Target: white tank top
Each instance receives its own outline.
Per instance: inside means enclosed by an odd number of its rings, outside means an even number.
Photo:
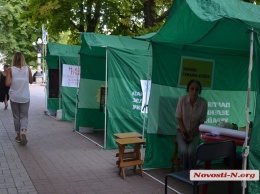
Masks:
[[[29,81],[29,71],[28,66],[23,66],[22,68],[18,68],[14,66],[11,67],[12,72],[12,76],[10,88],[9,92],[10,100],[12,100],[14,102],[21,103],[25,103],[29,101],[30,100]]]

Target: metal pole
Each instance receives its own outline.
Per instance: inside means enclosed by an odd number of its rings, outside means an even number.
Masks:
[[[106,72],[105,77],[105,107],[104,105],[105,116],[104,131],[104,148],[106,148],[106,144],[107,128],[107,98],[108,92],[107,94],[108,90],[107,92],[108,82],[107,84],[108,80],[108,66],[107,68],[108,64],[108,58],[107,60],[108,54],[108,50],[106,46],[106,68],[105,72],[106,70],[105,74]]]
[[[76,97],[76,102],[75,111],[75,115],[74,130],[72,131],[76,131],[77,121],[77,117],[78,103],[78,99],[79,89],[79,85],[80,83],[77,84]],[[81,67],[80,62],[80,55],[78,55],[78,68],[80,68]],[[80,79],[81,70],[80,73],[77,77],[77,80]]]
[[[247,169],[247,157],[249,153],[249,146],[247,145],[248,141],[248,134],[250,121],[249,118],[250,101],[251,83],[251,75],[253,64],[253,38],[254,31],[253,33],[254,28],[251,28],[250,46],[250,56],[249,60],[248,77],[248,90],[247,99],[246,116],[246,135],[244,143],[242,152],[243,158],[243,162],[242,169],[245,170]],[[246,181],[242,181],[243,193],[244,194],[245,194],[245,189],[247,186]]]
[[[60,55],[59,58],[59,110],[61,110],[61,97],[62,99],[61,90],[61,75],[62,77],[61,72],[61,64]]]
[[[148,90],[149,86],[148,84],[150,80],[151,82],[150,68],[150,64],[153,62],[149,60],[153,59],[152,58],[152,54],[151,43],[151,41],[149,45],[150,49],[148,61],[148,65],[146,66],[148,67],[147,71],[147,75],[146,82],[147,80],[146,87],[146,94],[144,109],[143,127],[142,132],[142,139],[144,139],[145,131],[146,121],[146,117],[148,117],[148,109],[149,111],[148,106],[149,108],[148,103]],[[144,158],[144,154],[142,153],[141,157]],[[143,152],[143,145],[141,145],[142,150]],[[146,111],[147,109],[147,113]],[[149,94],[150,96],[150,93]]]

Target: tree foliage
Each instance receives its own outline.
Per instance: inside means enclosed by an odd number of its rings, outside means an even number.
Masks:
[[[76,42],[78,40],[79,32],[91,32],[111,34],[122,35],[137,35],[158,30],[166,17],[173,0],[94,0],[65,0],[61,1],[57,0],[47,0],[43,1],[39,0],[29,0],[28,8],[26,10],[23,15],[24,18],[29,18],[33,24],[38,23],[42,23],[46,24],[50,36],[56,36],[63,32],[70,31],[71,33],[70,37],[72,42]]]
[[[5,62],[10,64],[12,57],[15,52],[20,51],[24,53],[28,62],[36,63],[36,56],[32,60],[33,52],[33,48],[31,44],[34,40],[35,36],[32,34],[36,34],[36,29],[32,27],[28,21],[24,21],[20,19],[20,15],[23,11],[26,5],[26,0],[11,0],[7,1],[3,0],[0,0],[1,9],[0,14],[1,25],[0,26],[0,51],[5,57]],[[30,44],[30,46],[27,45]]]

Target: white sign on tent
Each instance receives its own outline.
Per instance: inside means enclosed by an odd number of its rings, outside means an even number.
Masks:
[[[142,100],[141,113],[148,113],[148,105],[150,94],[151,84],[151,80],[141,80],[141,85],[143,97]]]
[[[62,81],[62,86],[71,87],[79,87],[80,75],[80,66],[69,65],[67,64],[63,64]]]

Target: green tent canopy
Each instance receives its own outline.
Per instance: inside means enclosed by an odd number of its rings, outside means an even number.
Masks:
[[[47,110],[55,112],[58,110],[62,110],[62,114],[61,119],[65,121],[74,121],[75,117],[76,103],[76,93],[77,89],[74,85],[70,85],[66,84],[64,87],[62,84],[62,76],[65,76],[64,80],[75,79],[67,76],[63,70],[63,67],[70,68],[73,75],[78,72],[74,73],[72,67],[78,70],[79,58],[79,54],[80,46],[74,45],[68,45],[51,42],[47,43],[47,53],[45,59],[47,64],[48,72],[47,95]],[[69,81],[65,83],[73,83]]]
[[[149,106],[147,136],[146,140],[147,142],[144,167],[146,168],[167,167],[171,166],[171,158],[173,157],[174,145],[171,139],[175,136],[177,123],[174,116],[177,102],[179,97],[186,93],[185,86],[190,79],[199,79],[203,86],[202,96],[208,101],[209,109],[206,124],[213,126],[222,121],[235,123],[240,127],[247,125],[246,115],[247,105],[250,104],[250,121],[253,121],[253,128],[250,140],[249,169],[260,169],[260,131],[258,130],[260,126],[259,89],[260,77],[259,72],[260,68],[259,55],[260,47],[259,43],[260,25],[260,6],[236,0],[175,0],[166,22],[160,30],[153,36],[150,39],[152,46],[153,65],[152,82]],[[256,182],[250,181],[249,187],[249,191],[253,193],[260,193],[260,181]],[[253,68],[252,73],[249,73],[249,63],[251,58],[253,62]],[[251,34],[253,35],[253,52],[250,52]],[[250,57],[252,53],[254,58]]]
[[[142,134],[145,129],[143,125],[145,113],[141,113],[142,97],[143,97],[141,85],[141,80],[150,80],[151,74],[151,69],[150,64],[151,62],[149,42],[137,40],[128,37],[87,33],[81,33],[82,45],[80,51],[80,63],[81,69],[80,84],[78,94],[78,102],[76,120],[76,129],[78,132],[80,127],[90,127],[97,131],[104,131],[104,148],[109,149],[117,147],[115,143],[113,134],[127,132],[137,132]]]

